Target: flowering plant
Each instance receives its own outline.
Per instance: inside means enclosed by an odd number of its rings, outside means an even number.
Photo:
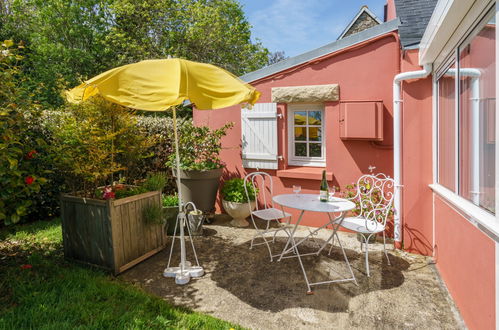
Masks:
[[[7,225],[19,222],[21,218],[29,214],[32,208],[34,195],[40,191],[40,186],[47,181],[41,176],[46,174],[40,163],[37,150],[43,150],[47,146],[46,141],[31,132],[26,118],[27,114],[34,116],[39,113],[36,105],[30,104],[24,94],[24,90],[20,86],[20,70],[17,64],[23,57],[18,53],[23,49],[22,44],[15,47],[13,41],[5,40],[0,46],[0,173],[0,181],[2,185],[0,192],[0,223],[3,222]]]
[[[181,169],[186,170],[209,170],[221,168],[225,166],[219,156],[222,147],[221,140],[234,125],[233,122],[228,123],[220,128],[213,130],[206,126],[196,126],[189,122],[185,122],[180,126],[179,133],[179,142],[180,164]],[[175,152],[168,157],[167,166],[172,168],[176,168]]]

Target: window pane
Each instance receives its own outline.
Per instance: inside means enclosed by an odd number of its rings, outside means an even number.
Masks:
[[[294,124],[297,125],[306,125],[306,120],[307,112],[305,111],[298,111],[294,112]]]
[[[309,127],[309,140],[312,141],[321,141],[321,128],[319,127]]]
[[[313,157],[321,157],[322,155],[322,144],[318,143],[311,143],[309,144],[309,148],[310,156]]]
[[[455,192],[455,104],[455,63],[447,71],[438,81],[438,182],[442,185]]]
[[[494,213],[495,197],[495,55],[495,23],[489,21],[473,38],[470,42],[459,49],[459,83],[460,87],[459,104],[460,111],[459,130],[459,195],[470,200]]]
[[[322,122],[321,113],[320,111],[308,111],[308,124],[311,125],[321,125]]]
[[[306,141],[306,127],[295,127],[295,141]]]
[[[295,143],[295,156],[300,157],[306,157],[307,155],[307,144],[305,143]]]

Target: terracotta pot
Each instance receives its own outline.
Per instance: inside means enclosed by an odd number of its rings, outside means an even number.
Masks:
[[[222,203],[225,210],[233,219],[230,224],[235,227],[245,227],[249,226],[249,222],[245,219],[250,215],[252,210],[254,210],[256,206],[255,200],[250,203],[241,203],[233,202],[222,200]]]

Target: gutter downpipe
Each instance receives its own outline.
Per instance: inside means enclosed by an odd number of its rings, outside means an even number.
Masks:
[[[480,142],[480,82],[481,70],[474,68],[459,68],[459,77],[469,77],[471,81],[471,97],[470,101],[472,102],[471,113],[471,151],[472,155],[471,174],[472,172],[471,181],[471,186],[470,193],[472,202],[479,206],[480,196],[480,152],[479,148]],[[458,79],[456,75],[458,69],[448,69],[446,76],[452,77]]]
[[[422,70],[399,73],[394,77],[393,86],[393,128],[394,174],[394,238],[396,248],[401,248],[402,238],[402,205],[401,201],[402,189],[403,186],[401,180],[401,135],[402,117],[400,104],[404,101],[401,100],[401,81],[412,79],[426,78],[431,73],[432,69],[431,64],[425,64]]]

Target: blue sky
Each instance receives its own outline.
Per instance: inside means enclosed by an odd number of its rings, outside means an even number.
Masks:
[[[359,11],[362,5],[367,5],[372,12],[381,20],[383,20],[383,7],[386,0],[366,0],[362,1],[354,0],[239,0],[248,19],[252,26],[252,37],[260,39],[264,46],[271,51],[285,51],[286,56],[294,56],[336,40],[343,30]]]

